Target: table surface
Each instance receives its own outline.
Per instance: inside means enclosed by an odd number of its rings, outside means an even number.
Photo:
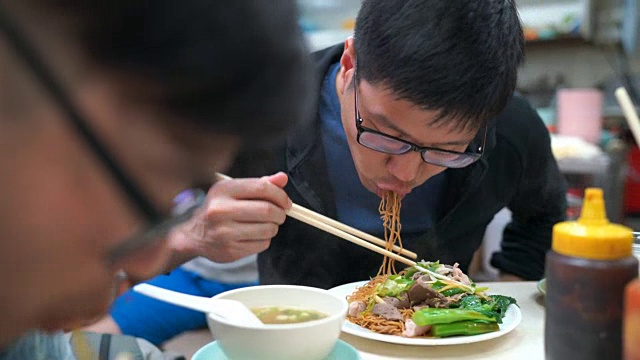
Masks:
[[[462,345],[428,346],[399,345],[371,340],[344,333],[339,337],[344,341],[352,345],[360,352],[361,360],[436,359],[490,359],[494,360],[507,359],[544,359],[544,298],[538,290],[536,282],[492,282],[488,283],[480,283],[479,286],[488,286],[490,293],[500,294],[515,297],[520,307],[522,315],[522,321],[512,332],[495,339]],[[208,329],[184,334],[165,345],[166,349],[190,356],[198,349],[212,340]]]

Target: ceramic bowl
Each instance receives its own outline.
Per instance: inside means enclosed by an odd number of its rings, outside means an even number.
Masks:
[[[208,326],[214,338],[229,360],[320,360],[326,358],[336,344],[346,317],[348,306],[347,300],[334,295],[326,290],[310,287],[290,285],[265,285],[237,289],[219,294],[213,299],[231,299],[243,302],[248,308],[273,307],[291,307],[318,311],[328,316],[324,318],[303,323],[285,324],[272,324],[261,327],[244,326],[228,323],[223,319],[212,314],[207,315]]]

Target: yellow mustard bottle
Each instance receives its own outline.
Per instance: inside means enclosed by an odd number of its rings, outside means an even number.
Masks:
[[[580,218],[576,221],[569,221],[558,223],[553,227],[552,248],[547,254],[546,260],[545,339],[545,359],[554,360],[579,359],[583,360],[622,359],[622,325],[624,290],[626,285],[638,276],[638,261],[632,254],[633,237],[631,228],[609,222],[606,215],[602,189],[596,188],[586,189]]]

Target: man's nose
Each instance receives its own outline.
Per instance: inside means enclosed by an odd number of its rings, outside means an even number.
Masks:
[[[417,152],[411,152],[401,155],[393,155],[389,156],[389,160],[387,162],[387,169],[389,173],[399,180],[406,183],[410,183],[415,180],[419,173],[420,166],[424,163],[421,157],[421,154]]]

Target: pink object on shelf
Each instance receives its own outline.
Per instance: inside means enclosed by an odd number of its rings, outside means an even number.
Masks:
[[[557,90],[557,133],[562,135],[579,137],[589,142],[596,144],[600,143],[600,138],[602,127],[603,94],[601,90],[588,88],[580,89],[569,88]]]

